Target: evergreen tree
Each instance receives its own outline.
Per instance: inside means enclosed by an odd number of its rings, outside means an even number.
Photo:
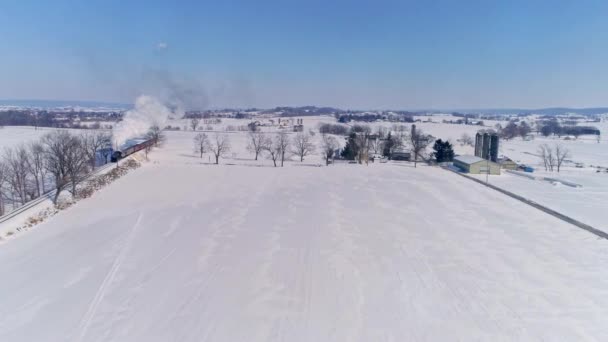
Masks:
[[[392,137],[390,130],[388,134],[388,135],[383,147],[383,156],[390,158],[391,155],[391,151],[394,145],[394,141]]]
[[[343,149],[341,153],[341,156],[345,159],[350,160],[354,160],[358,153],[358,148],[355,139],[357,134],[353,133],[352,132],[349,136],[347,143]]]
[[[451,144],[449,141],[445,141],[445,142],[440,139],[435,141],[433,148],[434,150],[434,156],[437,162],[441,163],[442,162],[448,162],[453,160],[454,156],[454,152]]]
[[[445,153],[444,154],[445,159],[444,161],[448,162],[452,162],[454,158],[454,151],[452,145],[449,141],[445,141],[444,144]]]

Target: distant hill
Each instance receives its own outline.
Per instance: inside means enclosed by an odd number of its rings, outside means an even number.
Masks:
[[[344,113],[345,111],[340,109],[329,107],[303,106],[301,107],[276,107],[276,108],[263,111],[263,113],[282,113],[281,116],[307,116],[328,115],[332,115],[336,113]]]
[[[505,109],[461,109],[455,111],[462,113],[491,114],[497,115],[520,114],[529,114],[552,115],[560,115],[570,113],[574,113],[582,115],[595,115],[608,113],[608,107],[584,108],[553,107],[555,108],[526,109],[519,109],[515,108]]]
[[[0,100],[0,106],[11,106],[31,108],[41,108],[45,109],[58,108],[98,108],[127,109],[131,108],[133,105],[95,101],[82,101],[60,100],[43,100],[28,99],[24,100]]]
[[[574,113],[582,115],[595,115],[608,113],[608,107],[580,108],[556,107],[550,108],[528,109],[515,108],[490,109],[470,109],[418,110],[414,111],[396,110],[391,112],[399,114],[415,114],[456,112],[464,114],[482,114],[501,115],[524,114],[559,115],[570,113]],[[96,101],[47,100],[32,100],[0,100],[0,107],[13,106],[27,108],[39,108],[43,109],[64,108],[73,108],[77,110],[84,108],[122,109],[124,110],[133,108],[133,104],[126,104]],[[283,116],[307,116],[328,115],[363,112],[363,110],[346,110],[338,108],[328,107],[306,106],[280,106],[272,109],[261,110],[261,113],[282,113]],[[385,110],[369,110],[366,112],[385,112]]]

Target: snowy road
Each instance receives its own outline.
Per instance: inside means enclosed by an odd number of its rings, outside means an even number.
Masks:
[[[266,168],[262,167],[185,165],[161,161],[142,168],[27,234],[0,246],[0,341],[397,341],[420,340],[608,340],[608,246],[607,242],[489,189],[436,168],[421,167],[417,169],[395,165]]]

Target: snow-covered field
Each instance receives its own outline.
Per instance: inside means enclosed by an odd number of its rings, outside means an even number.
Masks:
[[[608,173],[603,170],[608,167],[608,140],[605,133],[600,143],[588,136],[584,136],[576,140],[567,141],[554,138],[547,138],[537,137],[532,141],[524,141],[518,138],[510,141],[502,141],[501,153],[510,157],[517,162],[533,166],[536,170],[532,175],[538,177],[548,177],[577,184],[582,187],[570,187],[558,182],[550,182],[530,179],[503,172],[500,176],[493,176],[489,178],[491,183],[525,197],[604,231],[608,231],[607,215],[605,209],[608,202]],[[553,146],[560,144],[569,150],[571,155],[560,172],[545,172],[541,159],[537,155],[538,147],[542,144]],[[583,163],[585,168],[575,168],[574,163]],[[602,172],[596,172],[596,168],[590,165],[603,167]]]
[[[299,166],[296,161],[283,168],[245,166],[253,163],[243,152],[224,160],[220,166],[202,164],[192,153],[191,133],[171,132],[166,147],[151,154],[151,162],[36,228],[0,246],[0,341],[291,341],[528,340],[608,340],[608,280],[605,269],[608,258],[606,241],[450,172],[431,167],[414,168],[407,164],[337,165],[326,167]],[[233,148],[241,152],[243,140],[234,135]]]
[[[580,185],[582,187],[571,187],[559,182],[553,182],[535,179],[535,180],[503,172],[500,176],[494,176],[490,178],[490,183],[527,198],[603,231],[608,232],[608,223],[606,209],[608,202],[608,172],[597,173],[593,170],[577,170],[573,168],[564,170],[558,174],[554,172],[535,172],[534,176],[539,177],[544,176]],[[485,175],[480,175],[479,178],[485,179]]]
[[[2,150],[6,147],[13,147],[21,144],[39,140],[42,136],[49,132],[53,130],[53,128],[42,128],[34,129],[34,127],[8,126],[0,128],[0,150]]]
[[[57,129],[57,128],[42,127],[36,128],[28,126],[6,126],[1,128],[0,129],[0,152],[5,147],[14,147],[21,144],[39,140],[45,135]],[[75,134],[86,132],[85,130],[77,129],[66,129]]]

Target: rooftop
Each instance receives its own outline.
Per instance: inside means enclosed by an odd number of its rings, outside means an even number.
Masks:
[[[470,164],[472,164],[480,161],[484,161],[485,159],[472,155],[460,155],[462,156],[457,156],[453,159],[456,161],[459,161],[463,163]]]

